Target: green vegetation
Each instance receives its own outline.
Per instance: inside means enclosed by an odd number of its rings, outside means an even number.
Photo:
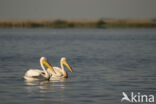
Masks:
[[[101,19],[96,22],[96,27],[99,28],[104,28],[106,23],[105,23],[103,19]]]
[[[133,19],[108,19],[90,20],[64,20],[59,19],[55,20],[0,20],[0,28],[156,28],[156,19],[147,20]]]

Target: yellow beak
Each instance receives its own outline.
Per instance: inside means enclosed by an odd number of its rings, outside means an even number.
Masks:
[[[43,61],[43,64],[49,68],[50,70],[56,74],[56,73],[52,67],[47,61]]]
[[[63,63],[72,73],[73,71],[69,64],[65,61],[63,61]]]

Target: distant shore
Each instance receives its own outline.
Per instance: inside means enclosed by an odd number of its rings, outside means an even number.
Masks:
[[[35,20],[31,19],[15,20],[4,19],[0,19],[0,28],[156,28],[156,19],[104,19],[90,20],[72,19],[33,19]]]

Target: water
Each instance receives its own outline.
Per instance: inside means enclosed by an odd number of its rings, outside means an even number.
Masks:
[[[131,92],[139,92],[143,94],[156,94],[156,29],[0,29],[0,104],[26,104],[30,103],[35,104],[121,104],[122,93],[123,91],[129,94]],[[58,81],[26,82],[23,78],[25,72],[30,68],[40,68],[39,60],[41,56],[47,57],[50,63],[55,66],[59,66],[59,62],[61,57],[66,57],[68,62],[72,67],[74,71],[73,74],[68,71],[69,75],[68,79],[64,81]]]

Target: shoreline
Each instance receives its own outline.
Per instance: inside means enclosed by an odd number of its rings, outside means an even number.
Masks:
[[[94,20],[76,19],[0,19],[0,28],[156,28],[156,19],[98,19]]]

